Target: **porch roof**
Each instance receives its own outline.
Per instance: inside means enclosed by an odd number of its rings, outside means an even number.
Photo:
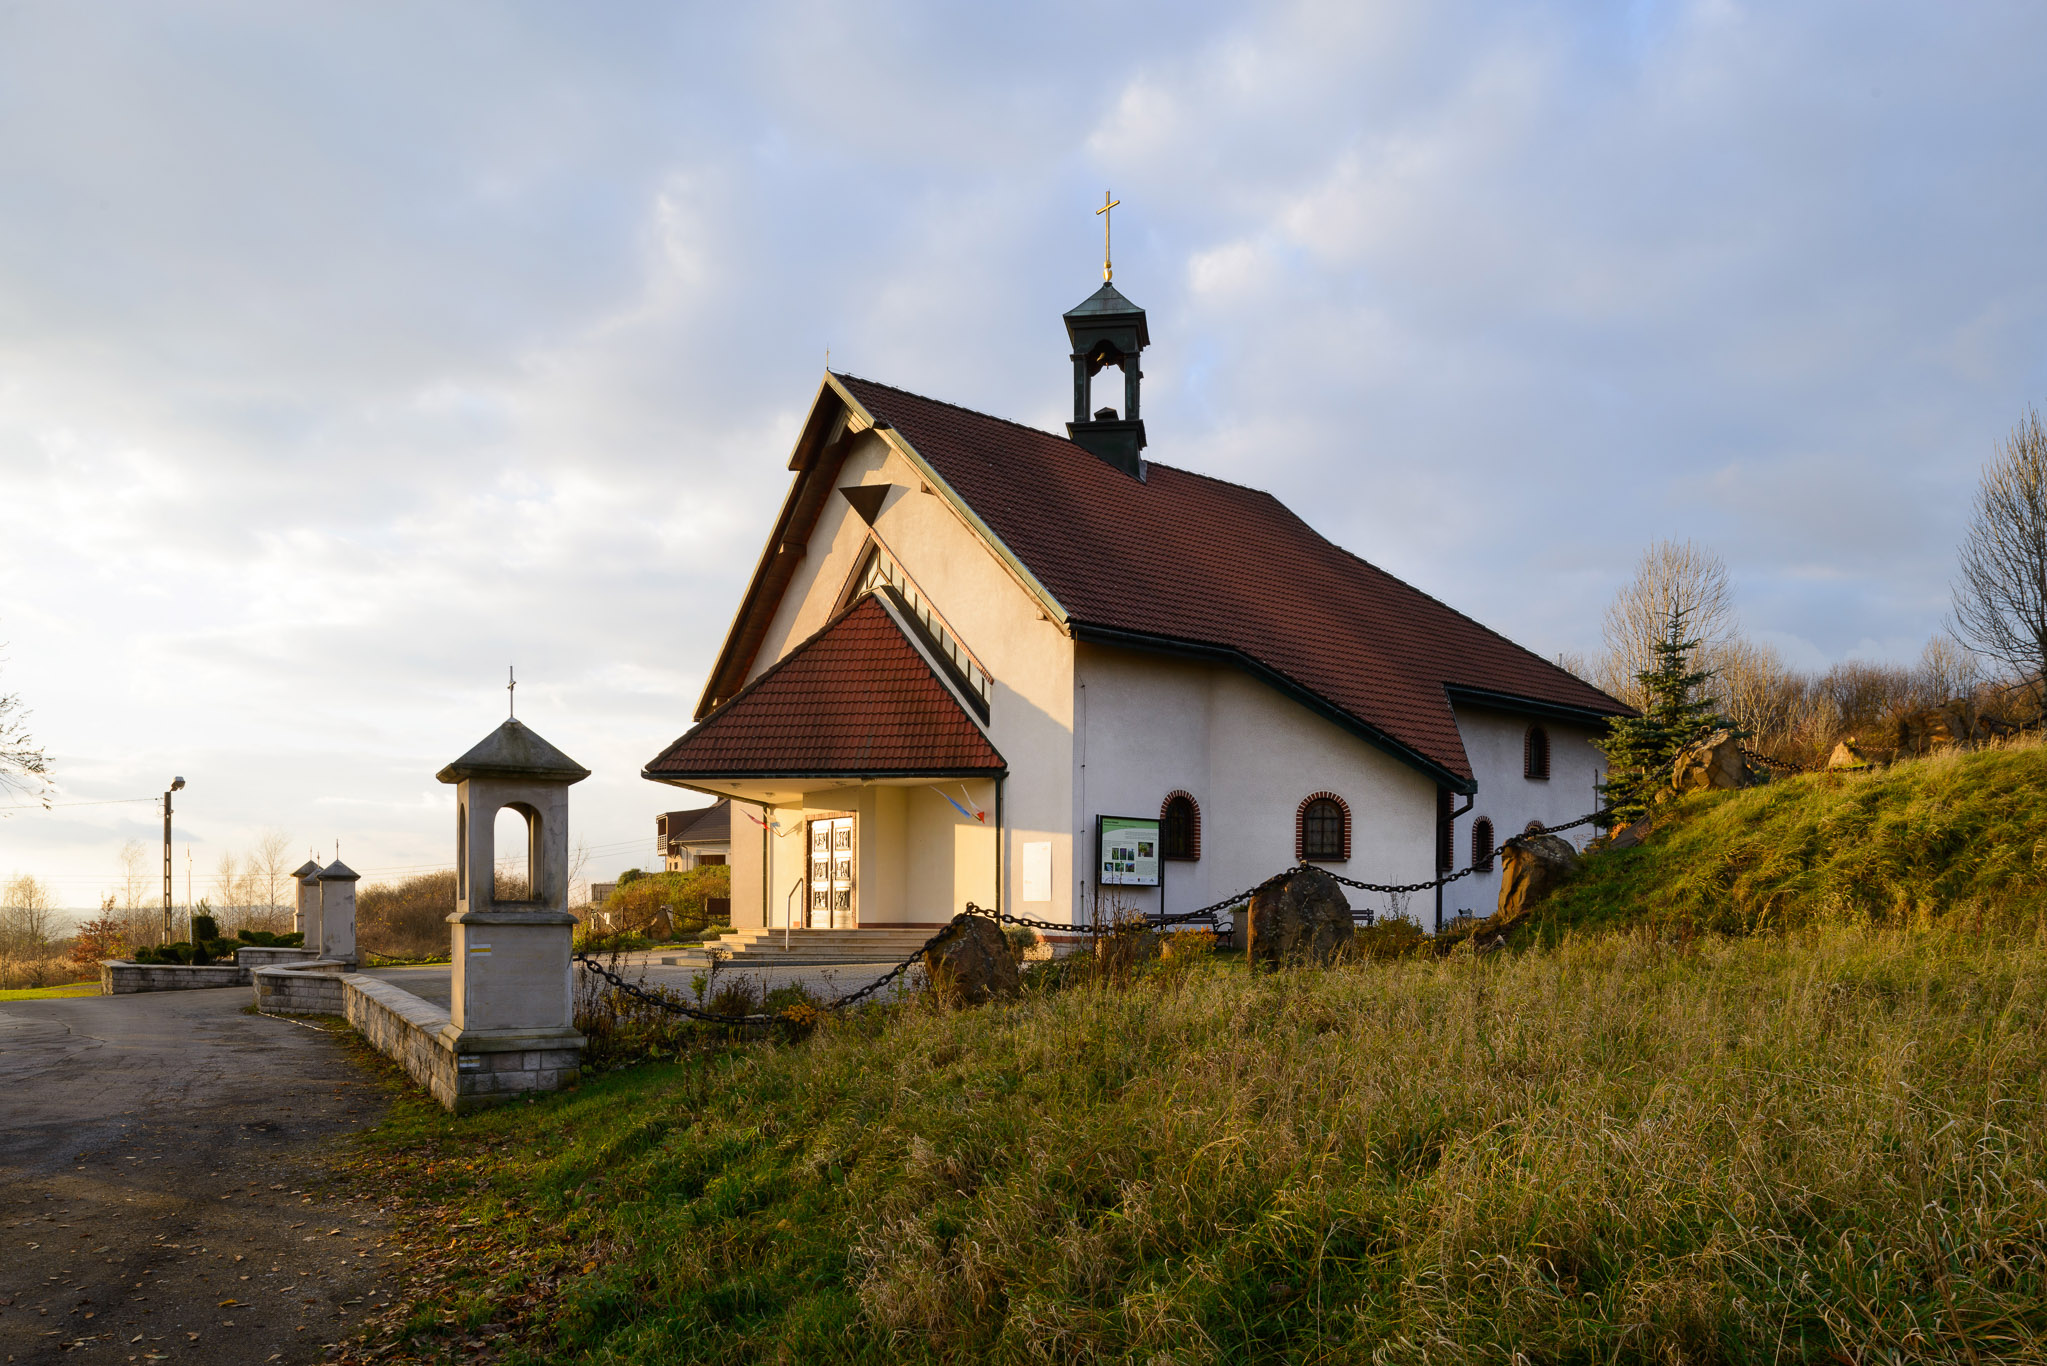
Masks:
[[[877,595],[865,595],[703,719],[646,766],[643,776],[658,781],[697,781],[751,778],[877,778],[919,776],[993,776],[1007,770],[1005,761]]]

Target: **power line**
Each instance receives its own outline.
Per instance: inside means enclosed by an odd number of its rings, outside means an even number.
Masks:
[[[66,802],[9,804],[4,806],[0,806],[0,810],[43,810],[61,807],[79,807],[112,805],[116,804],[159,803],[161,798],[153,796],[140,798]]]

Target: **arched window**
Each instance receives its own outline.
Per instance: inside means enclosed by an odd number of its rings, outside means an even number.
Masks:
[[[1492,870],[1495,851],[1494,827],[1488,818],[1481,817],[1474,821],[1472,829],[1472,866],[1484,873]]]
[[[1297,858],[1303,861],[1346,861],[1350,856],[1350,814],[1346,803],[1334,793],[1324,792],[1312,795],[1303,801],[1297,811]]]
[[[1530,820],[1522,832],[1524,837],[1546,833],[1547,828],[1540,820]]]
[[[1190,795],[1183,791],[1175,791],[1167,796],[1161,808],[1161,855],[1168,860],[1195,861],[1200,857],[1200,818],[1198,805]]]
[[[1529,725],[1524,736],[1524,777],[1533,780],[1547,780],[1550,776],[1550,745],[1546,729],[1539,725]]]

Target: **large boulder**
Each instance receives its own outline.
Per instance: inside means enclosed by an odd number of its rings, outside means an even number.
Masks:
[[[1837,743],[1826,764],[1828,770],[1839,770],[1856,771],[1870,769],[1875,765],[1873,759],[1859,748],[1854,737],[1849,737]]]
[[[1729,730],[1721,730],[1707,736],[1678,755],[1673,765],[1672,790],[1679,794],[1709,790],[1728,790],[1750,785],[1754,780],[1737,734]]]
[[[1930,707],[1904,715],[1896,722],[1895,747],[1900,754],[1926,756],[1972,747],[1986,737],[1989,730],[1978,710],[1969,699],[1957,699],[1938,706]]]
[[[1293,962],[1331,963],[1351,940],[1354,932],[1351,908],[1340,885],[1329,874],[1318,868],[1302,868],[1253,895],[1245,918],[1248,926],[1247,958],[1251,965],[1273,967]]]
[[[956,1004],[975,1005],[1016,996],[1019,988],[1019,974],[1016,960],[1002,931],[994,920],[980,915],[962,916],[926,954],[925,966],[932,989]]]
[[[1651,832],[1653,827],[1649,818],[1645,817],[1632,824],[1613,830],[1608,836],[1601,847],[1605,850],[1619,850],[1637,847],[1644,843]]]
[[[1497,911],[1483,926],[1489,931],[1502,931],[1518,921],[1555,888],[1576,873],[1582,860],[1570,843],[1557,835],[1540,834],[1510,838],[1500,850],[1501,876]]]

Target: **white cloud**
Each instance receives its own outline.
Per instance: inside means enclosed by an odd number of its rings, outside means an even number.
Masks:
[[[808,2],[723,11],[627,4],[590,16],[129,6],[114,18],[56,7],[0,13],[0,635],[71,797],[142,796],[184,771],[200,866],[269,825],[343,845],[371,869],[445,858],[446,794],[430,775],[496,721],[505,663],[519,661],[523,716],[598,772],[574,793],[579,828],[628,846],[675,797],[635,775],[682,726],[787,478],[783,461],[822,361],[1057,429],[1068,391],[1058,314],[1093,288],[1102,187],[1117,190],[1117,282],[1152,311],[1146,410],[1154,457],[1270,487],[1332,536],[1542,650],[1596,645],[1597,606],[1651,537],[1688,534],[1719,546],[1736,569],[1750,626],[1800,664],[1918,647],[1944,607],[1950,551],[1981,459],[2047,377],[2047,271],[2042,270],[2040,18],[2012,9],[1960,21],[1909,6],[1343,4],[969,10],[894,0],[859,10]],[[153,838],[147,806],[82,808],[0,821],[0,871],[39,871],[90,897],[125,838]]]

